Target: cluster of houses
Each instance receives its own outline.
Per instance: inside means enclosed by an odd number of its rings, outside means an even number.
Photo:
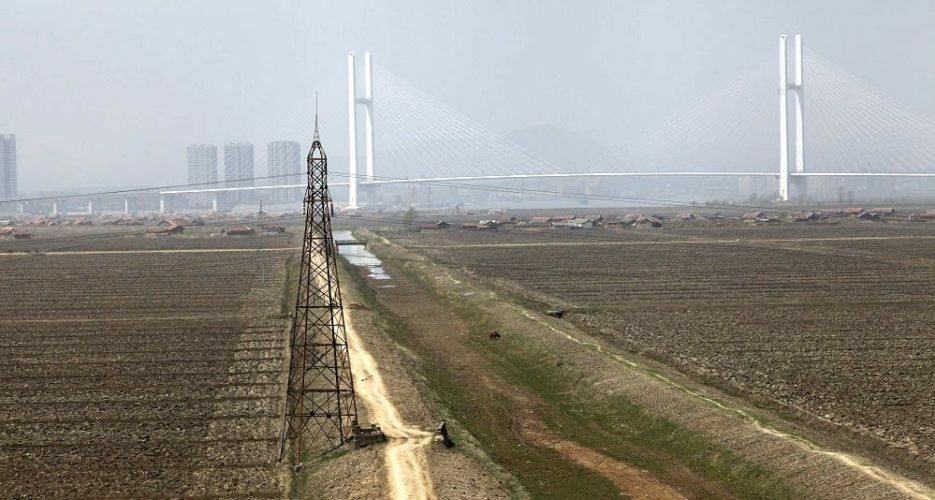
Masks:
[[[486,219],[476,222],[466,222],[455,226],[443,219],[434,224],[424,225],[419,229],[426,230],[444,230],[458,227],[465,230],[495,230],[507,225],[529,228],[544,227],[578,229],[590,229],[607,225],[628,225],[633,226],[646,224],[655,227],[661,227],[664,217],[656,215],[646,217],[641,214],[628,215],[620,218],[605,219],[601,214],[580,217],[573,215],[537,216],[521,219],[510,216],[504,216],[494,219]]]
[[[896,214],[896,210],[892,207],[867,209],[856,207],[851,208],[839,209],[829,209],[816,211],[794,212],[788,214],[788,220],[795,222],[808,222],[839,218],[854,218],[862,220],[879,220],[886,216],[892,216]]]
[[[0,237],[10,237],[14,239],[30,239],[32,236],[32,232],[25,228],[16,228],[8,226],[3,226],[5,227],[0,227]]]
[[[908,217],[910,221],[911,220],[935,220],[935,210],[928,210],[924,212],[918,212],[910,213]]]
[[[32,237],[32,233],[26,228],[17,228],[13,227],[13,221],[9,220],[0,220],[0,237],[9,237],[15,239],[29,239]]]
[[[145,232],[150,235],[167,235],[182,234],[187,227],[205,226],[209,223],[202,217],[172,217],[160,218],[150,215],[138,218],[127,214],[120,214],[93,218],[85,216],[73,217],[50,217],[42,216],[26,218],[15,220],[0,220],[0,237],[10,237],[20,239],[31,238],[33,234],[28,228],[34,226],[103,226],[107,225],[120,226],[148,226]],[[259,224],[254,227],[239,224],[229,226],[222,229],[221,233],[228,236],[261,235],[273,235],[284,234],[286,231],[284,226],[269,224]]]
[[[420,226],[422,230],[439,230],[457,228],[468,230],[495,230],[506,225],[529,228],[542,227],[577,229],[591,229],[604,226],[633,227],[641,226],[658,228],[670,220],[689,222],[698,220],[717,221],[739,221],[749,223],[781,223],[785,220],[796,223],[817,221],[840,218],[850,218],[864,220],[878,220],[896,215],[896,209],[889,207],[865,209],[866,208],[853,208],[790,212],[784,217],[760,211],[748,212],[738,216],[726,216],[716,212],[712,214],[700,215],[690,212],[677,214],[674,218],[658,214],[646,215],[637,213],[608,217],[599,214],[582,216],[570,215],[534,216],[522,219],[501,214],[495,218],[457,224],[453,224],[443,219],[434,224]],[[935,219],[935,210],[928,210],[924,212],[912,213],[908,215],[908,220]]]
[[[171,217],[160,220],[155,226],[146,230],[148,234],[165,235],[180,234],[184,232],[186,227],[201,226],[206,226],[205,220],[198,218]]]
[[[284,226],[268,224],[260,224],[254,227],[241,224],[237,224],[224,227],[220,233],[226,236],[250,236],[258,234],[263,235],[284,235],[286,231]],[[199,226],[206,226],[204,219],[189,219],[177,217],[163,219],[155,227],[148,229],[147,233],[159,235],[163,235],[180,234],[184,232],[186,227]]]

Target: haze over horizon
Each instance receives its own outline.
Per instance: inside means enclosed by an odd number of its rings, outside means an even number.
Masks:
[[[529,141],[529,130],[568,130],[595,147],[615,148],[625,138],[727,84],[740,72],[776,60],[776,35],[801,32],[810,47],[925,116],[935,117],[934,1],[918,0],[890,4],[874,1],[785,2],[749,1],[627,3],[597,0],[583,6],[554,1],[398,2],[271,2],[221,1],[177,2],[96,0],[85,2],[0,0],[0,43],[5,49],[0,63],[0,132],[17,134],[20,192],[87,186],[171,184],[185,182],[187,144],[249,141],[255,145],[258,166],[269,141],[283,139],[310,142],[315,90],[319,90],[322,133],[330,155],[341,168],[346,164],[346,52],[372,51],[375,63],[499,134]]]

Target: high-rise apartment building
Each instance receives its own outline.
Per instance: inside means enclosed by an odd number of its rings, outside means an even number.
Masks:
[[[189,146],[187,151],[188,171],[188,184],[201,184],[217,182],[218,178],[217,157],[217,146],[208,144],[199,144]]]
[[[18,189],[17,180],[17,167],[16,138],[14,134],[0,134],[0,199],[5,199],[14,198],[17,194]]]
[[[270,184],[300,184],[304,180],[300,175],[292,176],[288,174],[300,174],[302,170],[302,163],[301,144],[291,141],[275,141],[268,144],[268,167],[270,176],[281,176],[269,179]],[[270,193],[271,201],[282,203],[298,201],[305,190],[297,189],[280,190]]]
[[[224,175],[225,187],[232,187],[253,186],[254,182],[251,180],[254,176],[254,149],[252,144],[248,143],[227,143],[224,147]],[[229,203],[248,202],[252,200],[253,196],[248,192],[235,192],[230,193],[227,199]],[[241,179],[249,179],[236,182],[228,182]]]

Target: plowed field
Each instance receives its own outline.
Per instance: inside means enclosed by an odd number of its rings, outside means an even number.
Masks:
[[[277,466],[282,372],[287,323],[280,309],[287,251],[198,252],[16,255],[0,256],[3,280],[0,290],[0,465],[0,496],[60,498],[219,496],[223,497],[280,498],[284,495],[281,474]]]
[[[903,458],[927,476],[935,471],[935,249],[935,224],[844,224],[690,227],[657,230],[577,231],[544,229],[531,234],[515,229],[497,232],[457,231],[387,236],[431,257],[501,283],[542,308],[564,307],[570,312],[565,317],[633,351],[642,352],[721,385],[854,434],[858,445]]]

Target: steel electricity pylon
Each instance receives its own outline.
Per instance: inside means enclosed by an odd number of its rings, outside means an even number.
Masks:
[[[320,141],[317,114],[314,138],[307,160],[307,186],[304,202],[306,219],[295,312],[292,327],[288,386],[280,454],[281,461],[290,454],[295,463],[303,462],[310,453],[326,452],[347,443],[357,419],[357,410],[346,337],[344,317],[336,265],[336,246],[333,239],[331,221],[333,206],[327,183],[327,157]]]

